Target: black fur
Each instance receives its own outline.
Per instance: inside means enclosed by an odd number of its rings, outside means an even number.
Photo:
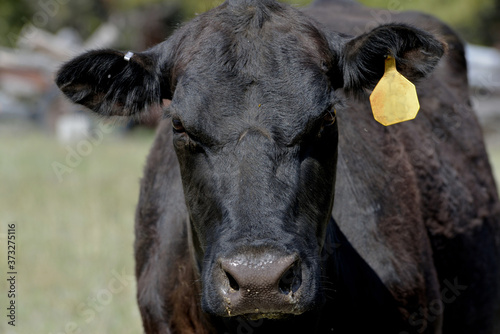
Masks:
[[[103,116],[134,116],[148,107],[161,104],[161,77],[158,72],[157,61],[157,55],[149,53],[135,53],[129,62],[124,59],[124,53],[113,50],[94,50],[81,55],[66,63],[58,72],[56,82],[60,89],[74,102],[85,106]]]
[[[370,32],[354,38],[347,42],[342,53],[341,65],[344,82],[343,87],[349,93],[358,93],[366,89],[373,89],[383,75],[386,56],[391,56],[395,58],[398,70],[408,79],[413,82],[427,76],[435,68],[445,51],[446,45],[432,35],[419,29],[403,24],[387,24],[374,29]]]

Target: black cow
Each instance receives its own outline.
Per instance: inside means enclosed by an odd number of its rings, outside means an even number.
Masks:
[[[104,116],[135,116],[161,104],[164,98],[173,101],[166,109],[145,170],[136,217],[136,269],[139,305],[146,333],[476,333],[492,333],[499,300],[500,242],[500,205],[480,129],[469,102],[463,44],[447,26],[423,14],[371,10],[349,1],[318,1],[303,12],[272,0],[230,0],[186,24],[166,41],[146,51],[133,54],[110,50],[90,51],[70,61],[58,73],[57,84],[69,98]],[[386,127],[373,120],[366,93],[382,78],[386,56],[395,57],[398,70],[412,82],[427,75],[417,85],[422,110],[414,121]]]

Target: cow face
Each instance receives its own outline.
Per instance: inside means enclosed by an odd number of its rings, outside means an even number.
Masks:
[[[216,9],[200,16],[182,28],[167,41],[145,52],[126,56],[121,52],[106,50],[89,52],[67,63],[58,74],[57,83],[67,96],[103,115],[133,116],[166,98],[173,100],[165,114],[172,122],[173,142],[180,165],[186,202],[189,212],[195,256],[202,278],[202,306],[206,312],[219,316],[245,315],[254,318],[276,318],[291,314],[300,314],[318,306],[322,300],[320,255],[333,203],[338,134],[335,112],[344,112],[341,95],[355,96],[374,86],[383,74],[385,57],[389,54],[396,58],[400,71],[410,79],[420,78],[432,70],[443,53],[443,45],[426,32],[402,25],[386,25],[354,38],[323,32],[310,20],[294,9],[271,1],[228,1]]]

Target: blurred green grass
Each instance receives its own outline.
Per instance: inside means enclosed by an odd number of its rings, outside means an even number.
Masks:
[[[139,190],[139,182],[146,156],[153,138],[151,133],[122,137],[112,134],[106,134],[101,144],[94,146],[91,153],[69,174],[64,174],[61,183],[50,165],[55,161],[64,163],[68,150],[54,139],[35,131],[21,136],[0,136],[0,233],[6,233],[8,223],[16,223],[16,261],[18,274],[17,315],[17,325],[14,329],[6,323],[5,311],[1,311],[0,333],[54,333],[138,333],[142,331],[140,318],[135,299],[135,291],[133,251],[133,228],[134,212]],[[0,254],[2,271],[0,276],[1,308],[7,307],[5,270],[6,260],[6,238],[2,234]]]
[[[485,139],[486,141],[486,146],[489,156],[490,162],[492,166],[494,175],[498,189],[500,189],[500,133],[491,133],[486,135]]]
[[[53,138],[35,131],[15,136],[0,135],[0,233],[5,234],[9,223],[16,223],[17,243],[16,255],[18,292],[17,299],[17,325],[14,329],[8,325],[3,310],[0,324],[0,333],[32,334],[91,333],[118,333],[122,334],[143,332],[135,298],[135,289],[133,251],[133,226],[134,212],[139,190],[139,182],[147,153],[153,140],[153,132],[141,132],[124,137],[116,134],[107,134],[99,145],[94,146],[91,153],[69,174],[63,174],[63,182],[59,181],[51,166],[54,161],[64,163],[68,152],[66,145],[61,145]],[[6,240],[3,234],[0,239],[0,296],[0,308],[4,310],[7,304],[6,292]],[[500,180],[500,137],[488,139],[491,160],[495,167],[497,180]],[[75,150],[75,144],[68,145]]]

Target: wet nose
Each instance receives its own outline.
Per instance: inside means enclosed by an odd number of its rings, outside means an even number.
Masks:
[[[279,256],[266,254],[258,256],[250,255],[243,255],[221,259],[220,262],[222,271],[221,280],[223,299],[227,303],[226,310],[229,316],[235,315],[256,313],[261,314],[273,314],[292,313],[296,300],[295,296],[299,293],[302,282],[302,272],[300,262],[297,255]]]

